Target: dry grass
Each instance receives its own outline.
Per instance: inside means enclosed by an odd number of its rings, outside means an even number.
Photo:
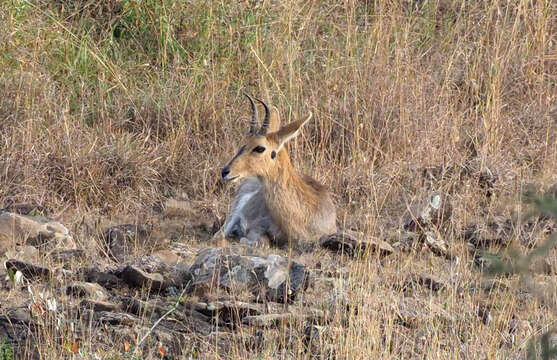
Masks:
[[[462,259],[458,265],[424,253],[398,255],[388,260],[344,261],[339,268],[335,260],[324,255],[323,264],[343,276],[343,286],[351,302],[365,305],[366,311],[351,314],[349,324],[325,340],[339,359],[408,358],[500,359],[524,357],[524,348],[505,341],[512,316],[530,320],[540,333],[556,319],[547,306],[520,292],[514,279],[503,293],[467,292],[459,297],[459,288],[476,288],[482,280],[459,235],[468,222],[512,207],[513,213],[523,214],[519,200],[524,184],[534,183],[543,188],[557,181],[557,3],[550,1],[466,1],[462,0],[402,1],[210,1],[44,1],[10,0],[0,3],[0,201],[40,202],[68,224],[77,224],[82,214],[98,213],[105,217],[149,218],[162,198],[177,197],[201,201],[221,216],[225,214],[233,190],[217,184],[221,166],[235,152],[238,138],[247,131],[248,107],[241,91],[258,95],[279,108],[285,123],[312,110],[315,118],[304,130],[304,135],[289,147],[297,167],[329,185],[336,198],[342,225],[375,234],[390,233],[409,204],[427,194],[420,174],[426,166],[488,166],[500,176],[492,196],[486,197],[474,175],[462,181],[456,173],[434,183],[432,188],[450,191],[455,212],[450,224],[455,237],[447,240]],[[439,275],[452,285],[440,294],[416,291],[424,321],[408,328],[397,324],[394,308],[405,300],[401,288],[410,272],[418,270]],[[264,346],[255,357],[304,357],[300,337],[285,339],[303,332],[303,327],[265,334]],[[474,314],[478,301],[492,304],[494,321],[484,326]],[[206,353],[199,358],[242,357],[248,350],[239,343],[229,354]],[[60,343],[45,341],[45,354],[59,354]],[[290,343],[289,349],[274,345]],[[83,246],[90,240],[78,239]]]

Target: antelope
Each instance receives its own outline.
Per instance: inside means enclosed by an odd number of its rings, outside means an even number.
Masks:
[[[256,129],[258,121],[258,110],[253,98],[245,93],[251,105],[251,119],[248,133],[238,151],[222,170],[221,175],[223,180],[231,182],[243,181],[237,190],[230,214],[224,225],[224,237],[229,238],[238,238],[252,244],[259,244],[267,238],[271,243],[280,247],[295,247],[301,243],[306,243],[337,231],[336,220],[336,210],[330,194],[326,188],[311,177],[299,175],[293,167],[285,144],[299,134],[301,129],[312,117],[311,112],[304,118],[281,127],[278,110],[274,107],[270,109],[261,99],[255,99],[265,108],[265,116],[260,128]]]

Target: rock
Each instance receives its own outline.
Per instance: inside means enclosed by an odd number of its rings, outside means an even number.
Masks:
[[[123,309],[127,312],[141,317],[142,316],[161,318],[168,309],[164,310],[163,304],[155,300],[145,301],[128,296],[123,296],[120,300]]]
[[[15,241],[15,244],[39,246],[47,246],[52,244],[66,248],[71,248],[75,247],[73,239],[69,234],[68,229],[58,222],[52,219],[41,216],[30,216],[7,212],[0,212],[0,242],[5,241]]]
[[[436,255],[441,256],[448,260],[458,262],[459,258],[451,253],[448,248],[446,243],[440,236],[438,232],[429,231],[424,234],[425,236],[425,243],[432,252]]]
[[[165,290],[174,291],[170,287],[178,288],[189,287],[191,284],[192,279],[188,269],[183,264],[179,263],[173,264],[162,261],[153,256],[141,256],[134,261],[131,265],[136,267],[147,273],[155,274],[153,273],[164,274]]]
[[[108,246],[110,253],[117,261],[125,261],[129,256],[134,254],[137,247],[145,245],[149,240],[151,233],[148,229],[140,225],[128,224],[121,225],[115,226],[106,229],[103,236]]]
[[[549,217],[543,217],[541,218],[532,218],[527,221],[522,225],[520,233],[520,240],[521,244],[529,248],[533,248],[538,246],[544,242],[548,237],[550,235],[557,232],[557,224],[556,219]]]
[[[477,173],[477,180],[478,184],[485,192],[486,197],[490,197],[493,193],[497,183],[499,179],[499,175],[490,168],[486,166],[482,166]]]
[[[206,322],[210,322],[210,316],[201,312],[207,310],[207,304],[203,303],[198,304],[198,303],[188,301],[183,298],[175,309],[176,299],[172,299],[172,301],[165,301],[162,299],[153,299],[146,301],[129,296],[120,297],[121,308],[127,312],[140,317],[147,317],[153,319],[159,319],[170,310],[174,308],[174,309],[169,316],[180,321],[186,322],[192,320],[192,318]]]
[[[445,284],[439,280],[432,277],[432,276],[421,274],[416,274],[409,280],[407,285],[416,284],[424,287],[432,291],[437,292],[446,288]]]
[[[401,325],[408,328],[422,328],[426,324],[436,323],[437,324],[454,324],[455,320],[454,315],[445,310],[438,304],[436,304],[430,300],[410,297],[403,297],[392,304],[392,312],[396,317],[397,322]]]
[[[327,317],[324,311],[315,308],[310,309],[290,306],[288,312],[275,313],[255,315],[248,315],[243,318],[242,323],[246,325],[258,327],[275,327],[281,324],[285,324],[294,321],[316,323],[321,323],[325,322]],[[262,312],[265,309],[261,309]],[[274,309],[277,310],[281,309]]]
[[[401,231],[392,232],[389,237],[393,239],[392,243],[393,243],[392,247],[397,251],[409,252],[416,248],[416,244],[421,243],[422,235],[411,231],[399,230]]]
[[[39,215],[40,216],[48,216],[47,210],[43,206],[36,204],[14,203],[8,205],[3,209],[0,210],[0,212],[9,212],[21,215],[35,216]]]
[[[48,253],[47,257],[51,259],[56,262],[66,263],[70,262],[75,259],[82,258],[85,256],[85,251],[82,249],[54,249]]]
[[[306,347],[310,347],[313,344],[319,345],[323,342],[321,340],[325,334],[329,327],[325,326],[313,325],[307,325],[304,330],[304,336],[303,340]]]
[[[211,316],[202,313],[197,310],[201,309],[194,303],[183,300],[160,324],[160,326],[178,333],[193,332],[199,335],[204,335],[208,334],[212,331]],[[130,296],[124,296],[120,298],[121,309],[142,319],[149,319],[152,321],[156,321],[175,306],[175,300],[166,303],[160,300],[153,300],[145,301],[134,298]],[[204,304],[201,308],[206,309],[208,304]]]
[[[498,217],[486,223],[479,222],[477,223],[468,225],[464,233],[464,239],[477,248],[486,248],[492,246],[507,246],[511,241],[513,233],[513,225],[511,220]]]
[[[120,274],[120,278],[131,287],[144,287],[149,289],[153,291],[160,291],[166,289],[170,284],[166,282],[164,278],[161,274],[157,273],[148,273],[142,270],[135,266],[129,265],[124,268],[124,269]]]
[[[557,183],[556,183],[546,188],[548,189],[544,192],[544,196],[550,199],[557,200]]]
[[[15,308],[11,308],[6,310],[0,317],[0,322],[4,322],[16,324],[20,324],[27,325],[31,323],[30,310],[26,307],[19,307]]]
[[[226,289],[230,291],[235,290],[247,289],[257,296],[262,296],[269,301],[282,302],[289,302],[294,300],[299,291],[306,289],[309,282],[309,271],[302,265],[281,256],[276,255],[260,256],[238,255],[233,254],[235,248],[208,248],[199,252],[195,261],[189,271],[193,278],[192,285],[196,290],[206,291],[218,287]]]
[[[20,271],[26,279],[30,280],[34,280],[39,278],[48,279],[52,274],[51,270],[45,267],[40,266],[28,263],[13,259],[11,259],[5,262],[5,268],[9,271],[15,272]]]
[[[25,262],[29,262],[31,263],[39,261],[39,252],[37,248],[33,246],[29,245],[24,245],[22,246],[18,246],[16,249],[7,251],[5,255],[8,258],[16,259]]]
[[[493,318],[491,314],[491,306],[479,305],[476,309],[476,314],[481,320],[484,325],[486,325],[492,322]]]
[[[490,257],[481,255],[481,254],[477,252],[475,253],[474,254],[474,264],[479,267],[481,271],[485,271],[490,272],[493,268],[493,261]]]
[[[549,332],[547,333],[548,337],[548,343],[550,350],[551,348],[554,354],[556,350],[557,352],[557,334],[554,330],[553,332]]]
[[[379,253],[380,256],[386,256],[391,254],[394,252],[394,248],[389,244],[380,240],[370,239],[366,241],[360,240],[363,235],[345,231],[341,231],[332,235],[325,235],[320,238],[319,242],[322,247],[327,249],[345,254],[352,257],[360,256],[368,252]]]
[[[122,284],[122,280],[114,274],[109,272],[103,272],[96,268],[83,268],[78,271],[84,276],[85,281],[90,282],[96,283],[107,289],[119,288]]]
[[[446,196],[438,192],[433,192],[423,204],[411,207],[403,216],[403,228],[406,230],[416,232],[421,232],[426,230],[433,226],[438,229],[444,226],[447,221],[449,220],[452,213],[452,208]]]
[[[67,295],[71,295],[77,297],[85,297],[93,300],[97,300],[102,301],[108,299],[108,294],[106,290],[100,285],[95,283],[81,282],[76,282],[67,286],[65,291]]]
[[[425,316],[424,316],[416,309],[405,307],[400,307],[394,311],[396,316],[395,320],[398,324],[407,328],[416,328],[420,327],[421,323],[423,323],[427,321]]]
[[[131,326],[135,324],[140,320],[134,316],[129,314],[104,311],[100,311],[98,312],[94,312],[93,316],[93,320],[100,324],[117,325],[122,325]]]
[[[491,280],[487,280],[481,284],[481,289],[484,291],[488,293],[495,292],[505,292],[510,290],[510,287],[504,282],[500,280],[496,279],[489,279]]]
[[[508,253],[501,253],[497,255],[488,253],[478,252],[474,252],[473,255],[474,264],[480,269],[480,271],[499,276],[509,276],[517,273],[518,269],[516,259],[513,259],[512,255]]]
[[[164,213],[166,217],[175,217],[180,216],[178,217],[194,218],[198,217],[198,214],[191,202],[181,200],[171,199],[167,199],[163,205]]]
[[[285,313],[281,314],[273,314],[257,315],[247,316],[242,319],[242,323],[246,325],[258,327],[274,327],[282,323],[286,323],[293,318],[293,315],[289,313]]]
[[[213,321],[215,323],[226,326],[234,327],[243,323],[243,319],[249,316],[260,316],[264,310],[264,307],[258,304],[254,304],[233,300],[225,300],[223,301],[216,301],[207,303],[206,309],[198,308],[201,313],[210,317]]]
[[[152,253],[152,256],[158,260],[162,262],[164,262],[168,264],[176,264],[181,263],[184,261],[183,260],[179,255],[172,251],[168,250],[159,250],[157,251]]]
[[[530,267],[531,271],[536,274],[551,275],[557,275],[557,270],[555,264],[554,256],[550,257],[539,257],[534,259]]]
[[[118,310],[119,310],[119,306],[116,304],[109,302],[105,301],[101,301],[88,299],[85,299],[80,302],[80,308],[86,309],[90,309],[95,312],[101,312],[99,311],[110,312],[114,312]]]
[[[517,344],[517,343],[525,341],[533,332],[533,328],[529,321],[521,319],[515,318],[514,315],[509,324],[509,332],[511,335],[511,340],[513,344]]]
[[[447,180],[456,176],[460,180],[464,172],[463,170],[451,165],[439,165],[437,166],[427,166],[422,169],[422,185],[428,189],[430,189],[438,187],[439,183],[446,182]]]
[[[4,344],[0,348],[1,351],[7,348],[11,349],[13,353],[3,358],[7,359],[38,359],[42,356],[37,351],[37,347],[35,342],[36,338],[35,336],[37,328],[35,324],[31,321],[30,312],[27,307],[21,307],[17,308],[3,308],[0,318],[0,343]],[[4,351],[3,355],[7,355]]]

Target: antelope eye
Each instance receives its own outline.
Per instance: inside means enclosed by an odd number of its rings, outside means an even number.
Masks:
[[[253,152],[259,153],[263,153],[266,150],[265,147],[260,146],[256,146],[252,151]]]

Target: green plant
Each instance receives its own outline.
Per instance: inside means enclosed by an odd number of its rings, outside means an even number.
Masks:
[[[542,290],[536,283],[530,269],[533,262],[540,258],[546,257],[550,250],[557,245],[557,234],[550,237],[542,244],[526,254],[522,254],[515,250],[507,251],[506,255],[498,254],[485,254],[491,259],[492,263],[489,273],[491,276],[515,274],[519,276],[521,285],[527,290],[539,298],[542,303],[549,304],[554,304],[551,300],[552,294],[548,294]],[[557,358],[557,345],[552,335],[557,334],[557,328],[553,327],[548,329],[540,335],[531,339],[528,345],[527,356],[528,360],[534,360],[539,359],[548,360]],[[557,220],[557,200],[553,195],[549,194],[539,196],[530,192],[526,192],[524,199],[524,203],[533,204],[536,210],[530,216],[551,217]]]
[[[0,360],[13,360],[14,358],[13,350],[11,345],[4,342],[4,340],[0,340]]]

